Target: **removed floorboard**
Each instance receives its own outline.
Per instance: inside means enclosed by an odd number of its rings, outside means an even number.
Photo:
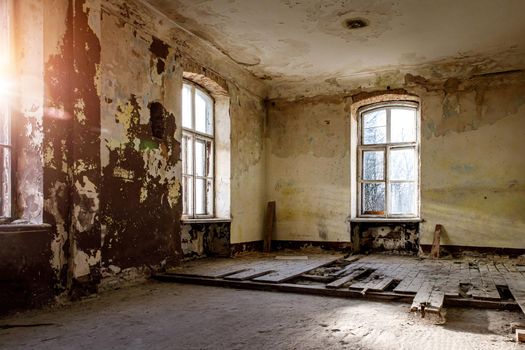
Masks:
[[[440,313],[443,305],[452,304],[456,305],[498,308],[509,308],[520,307],[525,314],[525,277],[517,266],[509,259],[497,262],[479,259],[447,260],[424,259],[402,256],[370,255],[358,257],[344,258],[340,255],[330,254],[303,254],[298,255],[309,258],[279,260],[275,258],[276,254],[257,254],[228,259],[203,259],[189,262],[155,277],[165,280],[266,290],[277,290],[349,297],[385,298],[389,300],[400,300],[412,302],[414,311]]]
[[[444,292],[435,287],[433,283],[429,282],[424,282],[416,294],[413,300],[412,305],[410,310],[413,312],[420,312],[423,318],[426,312],[430,312],[435,313],[441,315],[441,311],[444,303],[444,299],[445,295]]]

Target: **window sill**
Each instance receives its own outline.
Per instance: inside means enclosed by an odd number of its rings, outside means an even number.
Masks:
[[[350,222],[369,222],[373,223],[375,222],[379,223],[400,222],[421,222],[425,221],[421,218],[385,218],[361,217],[358,217],[350,219]]]
[[[231,222],[231,219],[227,218],[182,218],[180,222],[184,224],[203,223],[227,223]]]
[[[9,233],[32,232],[38,232],[42,231],[46,232],[50,230],[51,229],[51,225],[47,224],[14,224],[8,223],[10,224],[0,224],[0,233]]]

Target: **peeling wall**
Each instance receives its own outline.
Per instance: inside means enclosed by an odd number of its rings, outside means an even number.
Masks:
[[[96,291],[101,279],[127,270],[124,280],[138,271],[176,264],[183,256],[181,230],[181,88],[184,73],[213,80],[219,86],[226,102],[221,111],[225,116],[229,112],[231,160],[227,174],[229,200],[237,204],[222,211],[231,213],[233,229],[226,234],[219,227],[213,235],[226,241],[262,240],[262,219],[264,212],[264,120],[266,113],[263,99],[266,94],[265,85],[212,46],[187,32],[141,1],[61,0],[16,2],[15,10],[17,34],[16,49],[19,98],[16,103],[16,163],[17,217],[30,223],[50,223],[49,265],[54,275],[52,280],[55,294],[67,292],[74,298]],[[212,239],[209,249],[220,251],[222,243]]]
[[[419,251],[419,223],[368,223],[362,222],[360,223],[352,223],[352,240],[354,244],[361,252],[385,252],[399,254],[417,254]]]
[[[102,252],[103,266],[113,265],[123,268],[147,264],[154,265],[175,261],[180,258],[180,232],[177,223],[182,213],[180,174],[180,136],[177,132],[181,125],[175,119],[180,107],[181,70],[177,65],[177,55],[169,45],[156,37],[142,32],[119,17],[103,9],[101,19],[102,44],[101,67],[101,94],[102,108],[100,144],[102,175],[101,207],[102,215]],[[150,121],[150,106],[156,102],[160,109],[164,126],[164,138],[153,137]]]
[[[185,259],[189,259],[199,257],[215,256],[230,257],[230,222],[216,222],[214,223],[183,223],[181,237],[182,245],[182,251]]]
[[[421,197],[422,205],[421,244],[431,244],[435,225],[440,223],[446,227],[447,235],[441,238],[442,244],[469,246],[513,248],[525,248],[523,233],[525,228],[525,164],[523,158],[525,130],[525,73],[519,71],[503,74],[473,75],[469,78],[440,80],[429,76],[424,77],[407,74],[403,83],[397,84],[393,80],[390,92],[397,90],[419,96],[422,106],[421,139]],[[352,200],[350,193],[350,117],[349,108],[353,96],[358,97],[363,91],[374,91],[373,87],[365,90],[358,88],[346,93],[327,96],[307,97],[293,100],[277,99],[270,101],[267,140],[267,186],[268,200],[277,200],[277,239],[302,240],[351,240],[346,219],[350,213],[349,207]]]

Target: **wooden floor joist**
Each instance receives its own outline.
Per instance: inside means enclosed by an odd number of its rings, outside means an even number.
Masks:
[[[334,288],[330,289],[319,285],[304,285],[289,283],[284,283],[276,284],[250,281],[239,281],[191,276],[161,273],[153,276],[157,280],[166,282],[185,283],[222,287],[269,291],[298,293],[329,296],[333,297],[352,298],[389,301],[396,301],[409,303],[413,301],[414,295],[391,292],[371,292],[364,295],[358,291],[351,290],[346,288]],[[444,302],[444,307],[470,307],[491,309],[512,310],[520,310],[519,305],[513,301],[501,301],[479,300],[459,298],[447,298]]]
[[[294,259],[276,260],[274,255],[266,255],[228,259],[207,259],[189,262],[164,274],[158,278],[194,283],[229,286],[240,286],[244,288],[280,290],[338,296],[382,298],[412,302],[412,309],[416,311],[440,313],[444,305],[458,305],[503,308],[520,306],[525,314],[525,270],[517,267],[507,261],[494,263],[493,261],[443,260],[419,259],[411,257],[373,255],[345,258],[330,254],[316,254],[308,255],[308,259]],[[507,298],[511,293],[516,301]],[[504,292],[507,287],[510,293]]]

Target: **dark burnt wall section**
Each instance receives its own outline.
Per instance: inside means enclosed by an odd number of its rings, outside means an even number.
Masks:
[[[70,215],[71,197],[71,180],[69,172],[72,167],[71,146],[71,141],[73,133],[73,106],[71,93],[73,84],[71,77],[73,69],[73,8],[69,0],[56,4],[56,8],[45,7],[44,12],[44,42],[52,43],[54,49],[50,52],[44,51],[44,108],[43,131],[43,190],[44,200],[43,221],[51,225],[52,238],[50,244],[52,252],[51,265],[54,271],[55,287],[55,293],[59,294],[67,288],[68,278],[68,261],[71,256],[69,232],[71,225]],[[64,30],[58,33],[52,23],[64,24]]]
[[[72,85],[73,119],[72,123],[73,133],[71,144],[73,166],[71,170],[72,198],[71,223],[70,236],[74,258],[72,262],[72,274],[70,290],[73,296],[85,293],[83,291],[94,292],[100,280],[100,250],[101,242],[99,193],[101,186],[100,163],[100,98],[96,86],[101,53],[101,47],[98,35],[95,31],[100,20],[98,14],[100,9],[98,5],[87,6],[86,0],[74,0],[72,4],[73,10],[73,58]]]
[[[54,293],[53,278],[54,274],[49,262],[52,254],[49,243],[52,238],[51,226],[47,225],[2,225],[0,235],[0,291],[0,315],[12,310],[34,307],[38,307],[52,300]]]
[[[182,228],[182,249],[185,259],[192,258],[210,256],[215,256],[230,257],[230,222],[214,222],[212,223],[183,223]]]
[[[182,258],[179,221],[182,213],[180,182],[180,141],[177,137],[178,128],[175,116],[180,105],[180,87],[182,83],[182,76],[176,51],[161,39],[146,33],[138,22],[133,23],[126,12],[115,15],[103,9],[101,25],[102,37],[101,87],[102,101],[101,158],[102,174],[101,195],[102,269],[126,269],[139,266],[149,266],[154,269],[167,265],[172,265]]]
[[[386,223],[378,222],[351,222],[352,237],[352,241],[354,245],[354,249],[363,252],[388,252],[400,254],[417,254],[419,250],[419,223],[407,222],[390,222]]]
[[[51,52],[44,52],[45,61],[44,80],[44,155],[44,222],[51,224],[54,238],[51,243],[52,255],[51,263],[55,273],[57,294],[68,288],[73,296],[95,291],[100,278],[99,268],[100,258],[100,228],[99,215],[100,167],[100,100],[97,86],[101,47],[96,29],[99,22],[100,5],[96,3],[87,4],[84,0],[58,1],[54,6],[46,6],[44,12],[44,39],[50,46],[57,45]],[[63,25],[52,22],[51,17],[55,21],[64,21]]]

